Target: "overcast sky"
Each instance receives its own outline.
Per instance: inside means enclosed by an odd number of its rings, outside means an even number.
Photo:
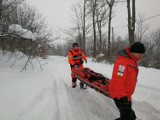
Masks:
[[[58,27],[65,29],[71,25],[71,6],[74,5],[72,4],[78,0],[27,0],[28,3],[34,6],[36,6],[39,11],[40,12],[44,14],[45,17],[46,15],[46,19],[49,25],[52,27],[53,31],[56,31]],[[114,13],[115,17],[113,19],[112,24],[115,29],[115,34],[118,35],[125,36],[127,32],[127,11],[126,4],[120,4],[114,9]],[[140,13],[146,16],[144,17],[147,18],[160,14],[160,0],[136,0],[136,13],[137,15]],[[159,26],[160,29],[160,16],[159,16],[152,19],[147,20],[146,23],[149,24],[151,30],[157,30]],[[118,27],[120,26],[124,26],[124,27]],[[126,28],[125,26],[126,25]]]

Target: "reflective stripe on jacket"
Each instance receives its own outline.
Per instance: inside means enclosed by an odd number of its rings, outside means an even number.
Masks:
[[[87,59],[82,50],[79,48],[79,49],[75,51],[76,50],[71,49],[68,53],[68,63],[72,65],[76,64],[79,65],[83,63],[83,59],[85,62]]]
[[[111,98],[118,98],[118,99],[122,97],[127,96],[129,101],[131,101],[131,97],[135,90],[135,88],[137,81],[138,69],[137,65],[137,61],[135,57],[129,52],[129,48],[127,48],[120,51],[119,51],[117,55],[118,55],[117,60],[114,65],[112,76],[112,78],[109,87],[110,94]]]

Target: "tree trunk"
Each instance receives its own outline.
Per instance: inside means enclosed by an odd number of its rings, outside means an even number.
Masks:
[[[0,0],[0,35],[2,35],[2,30],[3,32],[2,27],[3,26],[2,19],[2,0]]]
[[[99,50],[101,53],[102,49],[102,29],[101,31],[102,27],[102,22],[100,18],[99,20],[98,11],[96,15],[97,17],[97,26],[99,34]]]
[[[3,20],[2,13],[2,1],[4,0],[0,0],[0,38],[1,43],[2,47],[2,52],[3,54],[5,49],[4,46],[4,40],[2,36],[1,35],[3,35],[3,22],[2,18]]]
[[[100,52],[102,52],[102,29],[101,20],[99,24],[100,28],[99,31],[100,43]]]
[[[108,58],[110,58],[111,48],[111,41],[110,43],[111,35],[111,27],[112,13],[112,9],[115,2],[115,0],[111,0],[110,2],[107,0],[106,1],[109,7],[109,16],[108,29]]]
[[[86,27],[85,29],[85,24],[86,20],[85,22],[86,14],[86,6],[85,8],[86,4],[86,0],[84,0],[83,13],[83,50],[84,54],[86,50],[85,51],[86,41],[86,35],[85,37],[86,31],[85,32]]]
[[[130,31],[131,27],[131,17],[130,4],[130,0],[127,0],[127,4],[128,16],[128,35],[130,47],[132,45],[131,34],[131,29]]]
[[[114,28],[112,26],[112,50],[111,48],[112,52],[111,50],[112,54],[114,51]]]
[[[93,15],[93,28],[94,40],[94,57],[95,57],[97,53],[96,52],[96,30],[95,17],[95,12]]]
[[[94,51],[93,55],[95,58],[97,53],[96,48],[96,40],[97,42],[96,37],[96,24],[95,20],[96,10],[96,1],[98,0],[96,0],[93,2],[93,6],[91,7],[93,7],[92,11],[92,15],[93,27],[94,41]]]
[[[132,24],[131,35],[132,43],[130,44],[132,44],[136,41],[134,40],[135,36],[134,37],[135,33],[134,35],[135,31],[135,18],[136,20],[135,12],[136,14],[135,7],[135,0],[132,0]]]
[[[128,16],[128,29],[129,43],[130,47],[135,41],[134,39],[135,25],[135,12],[136,14],[135,9],[135,0],[132,0],[132,16],[131,13],[130,0],[127,0],[127,4]]]
[[[111,50],[110,52],[111,45],[110,40],[111,36],[110,38],[111,34],[111,26],[112,12],[112,7],[110,6],[109,16],[108,29],[108,59],[110,56],[110,54]]]

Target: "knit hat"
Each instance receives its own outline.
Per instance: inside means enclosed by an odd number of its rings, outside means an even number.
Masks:
[[[139,42],[135,42],[130,48],[130,52],[135,53],[139,53],[144,54],[145,52],[145,48],[143,44],[144,43]]]
[[[77,47],[78,45],[78,43],[73,43],[72,45],[73,47]]]

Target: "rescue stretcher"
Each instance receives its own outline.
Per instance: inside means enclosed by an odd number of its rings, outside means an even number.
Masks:
[[[109,92],[109,86],[108,86],[110,82],[110,79],[106,77],[99,73],[95,72],[89,68],[85,67],[86,68],[80,69],[81,68],[73,69],[73,71],[72,71],[75,76],[80,82],[80,86],[83,90],[83,87],[82,88],[81,84],[84,85],[83,84],[91,88],[92,88],[108,97],[110,97]]]

